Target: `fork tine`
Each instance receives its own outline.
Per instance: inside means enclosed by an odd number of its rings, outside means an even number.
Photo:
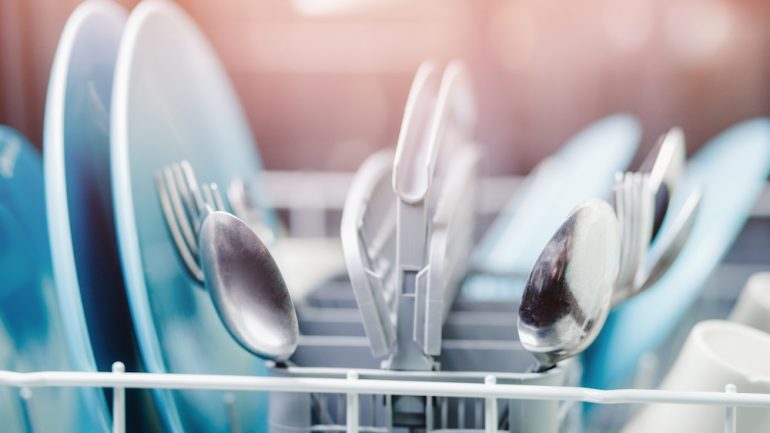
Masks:
[[[189,221],[195,221],[199,208],[194,200],[181,165],[177,163],[175,163],[170,166],[171,171],[173,174],[175,182],[175,186],[179,192],[180,198],[187,212],[187,217]]]
[[[203,223],[207,216],[215,210],[215,206],[213,196],[211,191],[210,184],[206,183],[200,184],[200,189],[203,200],[203,205],[196,221],[196,225],[199,230],[202,229]]]
[[[618,179],[616,195],[616,205],[620,229],[620,238],[621,242],[619,270],[618,277],[618,283],[622,282],[625,269],[625,256],[628,242],[626,230],[627,230],[627,220],[626,203],[625,199],[626,195],[626,191],[625,174],[619,174],[617,178]]]
[[[169,196],[177,217],[176,220],[180,227],[185,240],[193,256],[197,262],[198,256],[197,235],[193,230],[191,224],[190,217],[185,209],[179,188],[175,179],[174,166],[168,167],[163,168],[163,174],[165,178],[165,183],[168,190]]]
[[[200,193],[199,186],[195,173],[191,165],[188,160],[183,160],[180,164],[185,179],[189,190],[190,190],[192,197],[196,206],[196,210],[200,210],[204,204],[203,200]]]
[[[640,213],[642,217],[641,220],[641,226],[640,251],[641,255],[640,260],[640,267],[644,261],[651,241],[654,222],[654,198],[650,186],[650,175],[645,173],[641,177],[640,193],[641,199],[641,208]]]
[[[645,240],[646,238],[645,248],[649,245],[652,239],[654,227],[655,197],[651,186],[649,174],[645,174],[644,177],[643,194],[646,206],[645,213],[649,220],[649,222],[645,222],[645,230],[649,232],[649,234],[645,233]]]
[[[160,199],[162,212],[176,248],[175,249],[182,260],[184,267],[193,279],[199,282],[203,282],[203,275],[202,271],[184,239],[174,212],[169,193],[163,174],[160,172],[156,172],[155,177],[156,188]]]
[[[647,179],[647,175],[643,173],[635,173],[635,210],[636,221],[635,226],[635,235],[634,256],[632,272],[631,272],[629,284],[633,284],[638,273],[649,242],[648,227],[647,229],[649,217],[646,215],[648,208],[648,202],[646,186]]]
[[[201,189],[203,198],[205,205],[210,206],[211,210],[215,210],[216,208],[210,184],[206,183],[201,184]]]
[[[654,200],[650,184],[650,175],[645,173],[641,175],[640,184],[640,233],[639,240],[640,244],[638,249],[639,255],[637,268],[632,282],[635,288],[641,287],[638,282],[645,272],[645,269],[650,242],[652,235],[654,220]]]
[[[210,186],[213,195],[215,206],[215,210],[222,211],[226,211],[225,207],[223,197],[220,189],[216,183],[211,183]]]
[[[628,211],[629,215],[628,234],[629,238],[628,247],[628,272],[626,275],[626,283],[627,285],[636,270],[636,259],[639,246],[639,178],[638,173],[629,173],[629,186],[630,192],[628,195]]]
[[[179,190],[180,196],[190,218],[193,218],[198,211],[198,207],[193,198],[192,192],[186,178],[181,164],[175,163],[170,165],[171,170],[174,174],[174,179],[177,189]]]
[[[641,235],[640,230],[640,221],[641,211],[640,206],[641,202],[640,185],[640,173],[633,173],[631,176],[631,186],[632,192],[629,197],[630,205],[630,210],[632,221],[630,229],[629,257],[627,281],[629,285],[638,268],[639,244]]]
[[[630,172],[625,175],[626,183],[625,181],[626,188],[624,196],[626,220],[626,242],[624,284],[627,282],[630,271],[632,257],[631,256],[634,238],[633,234],[634,226],[633,199],[633,177]]]
[[[633,229],[634,225],[633,202],[633,177],[631,173],[625,173],[623,179],[623,202],[624,224],[623,234],[624,238],[624,245],[622,249],[622,256],[621,260],[623,273],[622,272],[621,286],[626,287],[629,276],[632,258],[631,253],[633,246]]]

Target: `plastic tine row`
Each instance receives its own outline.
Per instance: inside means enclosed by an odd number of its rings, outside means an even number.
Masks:
[[[435,367],[432,357],[440,354],[442,326],[460,282],[467,269],[468,255],[471,250],[478,154],[472,138],[476,122],[476,107],[466,68],[460,61],[450,62],[442,73],[434,63],[426,62],[421,65],[412,84],[395,153],[383,151],[371,156],[360,169],[353,182],[344,211],[341,232],[348,267],[357,303],[364,319],[364,327],[374,355],[388,360],[389,368],[407,370],[429,370]],[[387,180],[392,174],[392,186],[388,189]]]

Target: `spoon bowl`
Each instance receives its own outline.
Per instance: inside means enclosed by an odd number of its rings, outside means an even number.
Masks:
[[[534,355],[540,365],[540,372],[549,369],[560,361],[579,354],[593,342],[603,325],[609,312],[610,302],[619,266],[620,244],[617,218],[609,204],[600,200],[588,200],[576,208],[561,225],[542,251],[528,279],[519,309],[518,331],[521,342],[525,349]]]
[[[654,215],[651,241],[656,238],[663,224],[664,219],[667,213],[673,193],[680,176],[684,170],[686,155],[684,132],[679,128],[674,128],[659,138],[658,143],[648,155],[640,168],[641,172],[650,174],[650,181],[654,199]]]
[[[295,309],[281,273],[271,254],[253,230],[238,217],[224,211],[214,211],[207,215],[201,227],[199,244],[201,261],[205,282],[216,310],[229,332],[240,345],[261,358],[281,362],[288,360],[297,348],[299,331]]]

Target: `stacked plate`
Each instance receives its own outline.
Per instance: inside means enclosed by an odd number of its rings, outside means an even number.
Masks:
[[[189,17],[172,2],[151,0],[140,3],[130,14],[111,0],[86,0],[71,16],[61,36],[50,78],[44,130],[44,168],[32,147],[12,130],[0,129],[0,233],[0,266],[5,273],[0,298],[0,368],[17,371],[54,370],[109,371],[114,361],[124,362],[128,371],[257,375],[265,373],[261,362],[233,342],[215,312],[208,294],[185,273],[166,228],[154,184],[155,172],[169,163],[187,159],[204,179],[226,185],[238,178],[246,181],[248,198],[269,223],[273,219],[255,182],[261,164],[246,119],[226,74],[208,43]],[[227,396],[220,392],[173,391],[128,392],[129,431],[216,432],[265,432],[266,398],[256,393]],[[3,431],[94,432],[110,430],[109,396],[99,389],[39,390],[23,398],[11,390],[0,391],[0,416],[4,424]]]
[[[87,334],[71,332],[75,326],[82,325],[82,309],[79,323],[73,321],[71,305],[54,283],[44,201],[43,169],[40,157],[28,142],[12,130],[0,127],[0,234],[0,270],[3,274],[3,283],[0,292],[0,362],[4,368],[16,371],[77,370],[87,367],[88,355],[93,356],[86,344]],[[71,432],[75,431],[104,432],[109,431],[109,417],[102,392],[94,389],[57,388],[53,389],[37,389],[23,396],[14,395],[8,390],[2,390],[0,410],[4,431],[19,432],[39,431],[54,432]]]
[[[208,294],[189,277],[177,255],[164,221],[154,182],[156,171],[169,164],[188,160],[203,181],[227,185],[235,178],[253,179],[260,169],[260,161],[244,114],[222,66],[197,27],[174,3],[160,0],[141,2],[128,19],[117,62],[112,105],[112,178],[118,236],[129,301],[145,367],[151,372],[240,374],[245,375],[264,374],[262,362],[245,351],[232,340],[217,315]],[[238,394],[231,405],[223,393],[195,391],[156,391],[156,399],[169,431],[264,431],[266,415],[266,400],[264,395]]]

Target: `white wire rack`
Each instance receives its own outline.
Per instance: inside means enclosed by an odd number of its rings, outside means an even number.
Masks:
[[[486,376],[484,383],[463,383],[422,380],[374,379],[359,378],[357,370],[348,370],[346,378],[315,377],[306,375],[302,377],[164,374],[126,372],[122,363],[116,361],[111,372],[82,372],[62,371],[18,372],[0,370],[0,387],[18,387],[22,398],[29,397],[31,388],[101,388],[113,390],[113,433],[126,433],[125,389],[201,390],[341,394],[345,396],[345,425],[338,428],[349,433],[364,433],[372,430],[360,424],[360,395],[440,397],[483,399],[484,433],[496,433],[498,429],[498,400],[527,400],[581,402],[609,405],[651,404],[656,403],[720,406],[724,408],[724,433],[735,433],[738,407],[770,408],[770,394],[740,393],[733,384],[726,384],[724,392],[681,392],[645,389],[600,390],[580,387],[507,384],[497,383],[497,377],[492,374]],[[336,226],[328,213],[341,210],[351,173],[325,173],[265,172],[264,181],[274,206],[287,212],[290,234],[294,236],[330,236],[329,228]],[[522,182],[519,177],[484,178],[479,209],[480,214],[494,215],[503,206],[508,196]],[[770,217],[770,184],[753,211],[752,216]],[[636,385],[652,386],[655,380],[636,380]],[[655,376],[654,371],[641,376]]]
[[[125,433],[126,414],[125,409],[125,389],[149,389],[289,392],[346,394],[346,433],[360,433],[359,418],[359,394],[475,398],[484,400],[484,433],[498,432],[498,399],[527,400],[550,400],[584,402],[603,404],[646,404],[655,403],[713,405],[725,407],[724,433],[734,433],[737,419],[736,407],[770,408],[770,394],[739,393],[733,384],[727,384],[724,392],[683,392],[633,389],[601,390],[577,387],[498,384],[494,375],[486,376],[484,384],[457,383],[426,381],[382,380],[360,379],[356,370],[349,370],[346,379],[315,377],[288,377],[130,373],[124,371],[123,363],[115,362],[112,372],[87,372],[55,371],[22,373],[0,370],[0,385],[20,388],[23,393],[37,387],[66,387],[111,388],[113,392],[113,433]]]

